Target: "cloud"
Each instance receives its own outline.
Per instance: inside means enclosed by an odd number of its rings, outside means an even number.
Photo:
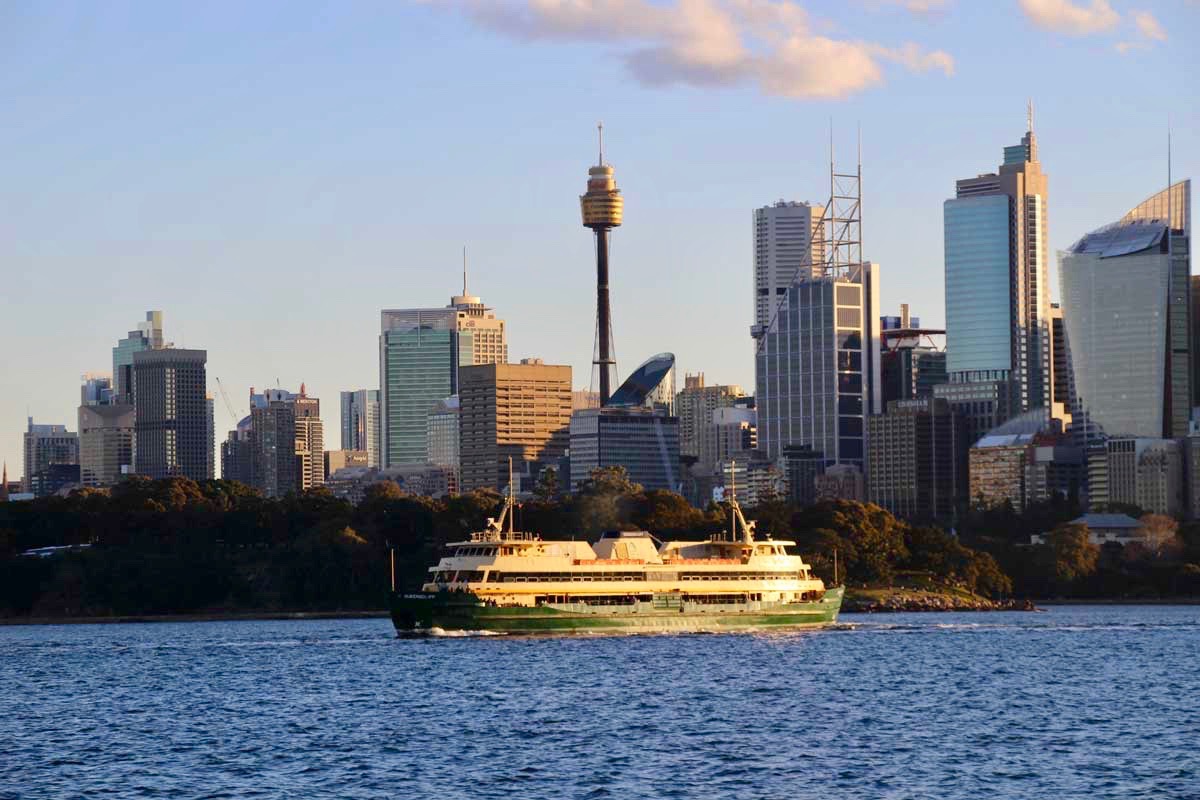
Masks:
[[[1144,11],[1135,11],[1132,16],[1140,34],[1146,39],[1157,41],[1166,41],[1167,35],[1164,29],[1154,16],[1150,12]]]
[[[672,0],[666,3],[649,0],[444,0],[434,4],[462,9],[481,26],[514,38],[532,41],[576,41],[613,44],[631,75],[645,86],[684,85],[699,87],[754,85],[767,94],[792,98],[841,98],[884,82],[885,64],[895,64],[914,72],[939,71],[948,76],[954,73],[954,58],[942,50],[929,51],[912,42],[893,47],[860,40],[834,38],[814,32],[806,10],[793,0]],[[918,5],[938,4],[941,0],[907,0]]]
[[[1134,50],[1149,49],[1157,42],[1166,41],[1168,37],[1166,31],[1152,14],[1146,11],[1134,11],[1132,16],[1139,38],[1135,41],[1121,41],[1114,46],[1118,53],[1126,54]]]
[[[933,16],[944,12],[950,4],[950,0],[872,0],[872,5],[881,6],[898,6],[913,14],[921,16]]]
[[[1105,32],[1115,28],[1121,18],[1106,0],[1091,0],[1090,4],[1076,3],[1069,0],[1019,0],[1020,8],[1034,24],[1045,29],[1074,36],[1085,36]]]

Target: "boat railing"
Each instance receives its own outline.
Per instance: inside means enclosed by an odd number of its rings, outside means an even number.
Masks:
[[[516,541],[533,542],[540,541],[540,535],[534,533],[513,531],[493,530],[487,530],[470,533],[470,542],[495,542]]]
[[[582,565],[594,566],[615,565],[643,565],[647,563],[644,559],[598,559],[573,559],[573,565],[579,566]]]

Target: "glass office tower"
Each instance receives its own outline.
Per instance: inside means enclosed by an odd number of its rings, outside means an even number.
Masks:
[[[379,466],[379,438],[380,390],[342,391],[340,395],[340,439],[342,450],[365,451],[368,455],[368,466],[375,467]]]
[[[427,416],[437,403],[458,392],[458,371],[460,366],[508,362],[505,321],[496,318],[478,297],[468,295],[452,296],[450,305],[445,308],[385,310],[381,312],[380,359],[380,458],[384,467],[426,463],[428,448]]]
[[[1189,215],[1190,185],[1186,180],[1172,187],[1172,208],[1168,209],[1166,189],[1131,211],[1121,220],[1086,235],[1059,256],[1064,325],[1074,381],[1073,426],[1088,445],[1113,437],[1175,438],[1187,436],[1191,392]]]
[[[1010,295],[1011,240],[1010,235],[1010,198],[1003,193],[947,200],[944,205],[945,298],[947,338],[947,371],[987,379],[1008,378],[1011,372],[1012,333]]]
[[[1003,161],[997,171],[956,181],[956,196],[944,203],[945,287],[948,378],[954,390],[942,389],[939,394],[968,416],[968,428],[975,431],[988,430],[1014,414],[1042,407],[1048,420],[1052,412],[1052,352],[1047,233],[1048,178],[1041,170],[1031,113],[1027,132],[1019,144],[1003,147]]]
[[[764,334],[756,359],[756,401],[758,412],[758,447],[772,462],[780,458],[787,447],[806,445],[823,454],[825,465],[850,464],[863,469],[866,416],[880,412],[878,264],[864,265],[858,280],[830,277],[802,280],[792,285],[770,329]]]

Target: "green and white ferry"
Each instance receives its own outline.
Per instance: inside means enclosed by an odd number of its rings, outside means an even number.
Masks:
[[[746,521],[734,497],[730,499],[731,528],[701,541],[658,541],[647,532],[606,533],[596,542],[543,540],[538,536],[513,530],[513,502],[511,491],[499,520],[489,518],[486,530],[447,546],[448,552],[430,571],[431,577],[418,593],[391,592],[391,618],[400,635],[463,631],[523,634],[546,633],[620,633],[662,631],[749,631],[818,628],[836,623],[844,589],[826,587],[801,557],[786,552],[793,542],[755,536],[754,523]]]

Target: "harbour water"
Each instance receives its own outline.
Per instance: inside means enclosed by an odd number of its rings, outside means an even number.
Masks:
[[[1200,798],[1200,606],[1053,607],[1042,613],[847,615],[836,629],[795,634],[526,638],[490,636],[396,639],[386,619],[0,627],[0,798],[234,798],[965,798]]]

